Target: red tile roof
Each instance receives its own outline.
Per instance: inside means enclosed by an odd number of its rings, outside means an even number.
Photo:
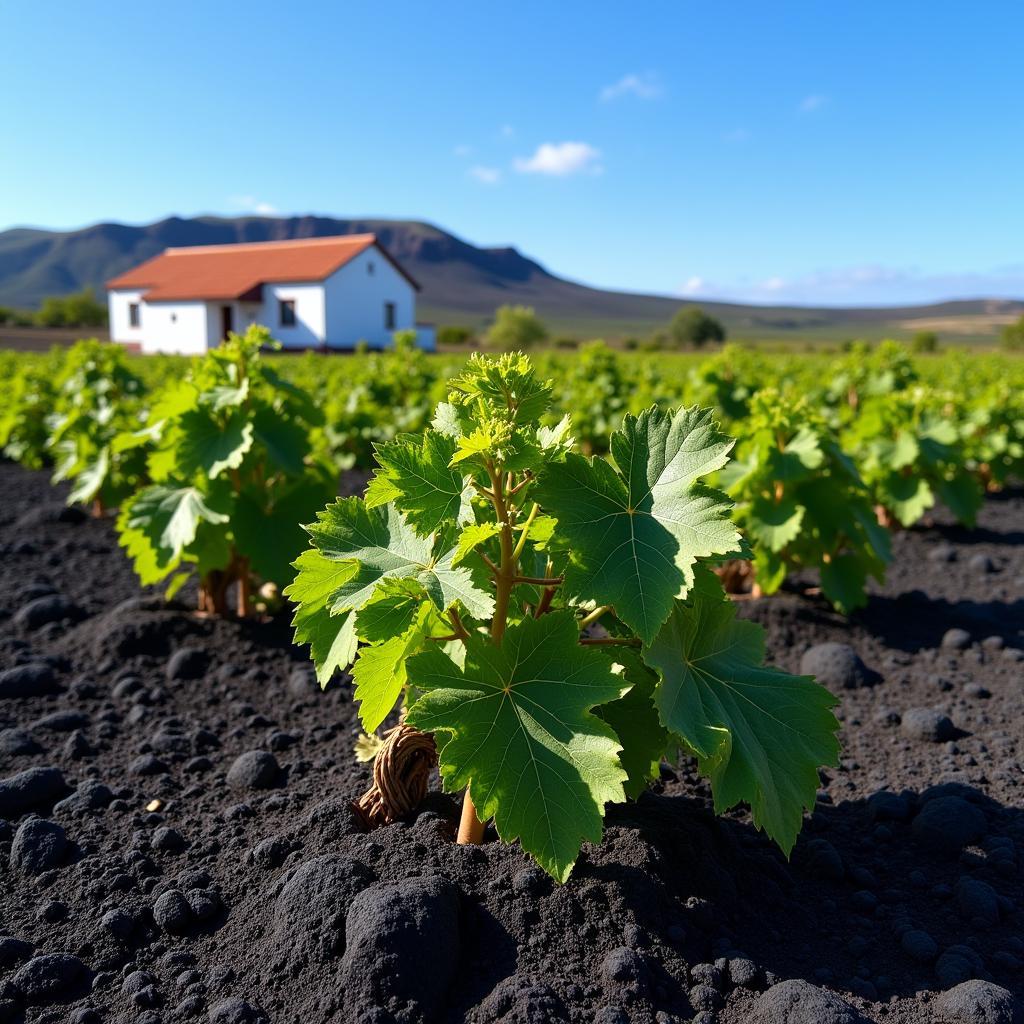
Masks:
[[[418,290],[419,286],[378,243],[375,234],[362,234],[267,242],[169,248],[159,255],[106,282],[108,290],[138,289],[146,291],[143,298],[147,301],[224,300],[255,297],[265,282],[301,282],[322,281],[370,247],[376,245],[385,258]]]

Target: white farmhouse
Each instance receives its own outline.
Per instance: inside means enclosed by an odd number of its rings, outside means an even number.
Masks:
[[[200,354],[217,345],[231,331],[242,332],[253,323],[266,325],[286,349],[353,349],[362,341],[374,349],[389,346],[395,331],[414,329],[421,348],[434,349],[434,329],[415,322],[415,301],[419,286],[379,244],[375,235],[365,234],[272,242],[168,248],[163,253],[108,281],[110,331],[112,340],[146,353]]]

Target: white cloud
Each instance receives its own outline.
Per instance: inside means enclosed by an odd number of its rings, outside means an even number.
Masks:
[[[474,151],[473,146],[466,144],[459,144],[454,147],[453,152],[454,155],[459,158],[465,158],[470,156]]]
[[[640,99],[651,100],[659,98],[664,94],[664,90],[656,75],[652,72],[644,73],[630,73],[625,75],[616,82],[606,86],[599,93],[599,100],[606,102],[629,95]]]
[[[276,215],[279,211],[276,207],[267,202],[259,200],[255,197],[250,195],[232,196],[228,201],[233,209],[243,212],[266,216]]]
[[[599,163],[600,151],[587,143],[569,141],[560,143],[544,143],[538,146],[532,156],[515,160],[515,169],[521,173],[529,173],[563,177],[581,173],[600,174],[603,169]]]
[[[732,282],[712,281],[693,275],[676,290],[680,296],[691,298],[711,298],[750,303],[837,306],[873,305],[879,306],[927,303],[960,298],[1024,298],[1024,265],[1005,266],[988,272],[930,273],[911,268],[896,268],[872,265],[823,270],[789,276],[774,275],[759,279],[740,279]]]
[[[505,123],[499,128],[499,135],[503,138],[512,138],[515,134],[515,128],[510,124]]]
[[[820,94],[811,94],[804,97],[799,104],[799,112],[803,114],[808,114],[816,112],[826,105],[828,101],[828,97]]]
[[[501,172],[498,168],[481,165],[474,165],[468,169],[467,173],[469,177],[483,184],[492,185],[499,183],[502,176]]]

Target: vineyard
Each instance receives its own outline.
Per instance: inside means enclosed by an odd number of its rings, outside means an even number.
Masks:
[[[710,356],[615,351],[597,342],[574,351],[463,357],[426,355],[399,335],[394,350],[339,357],[279,354],[267,330],[254,327],[201,358],[136,357],[94,340],[43,355],[0,352],[0,553],[0,875],[13,897],[0,929],[0,1021],[201,1020],[230,1024],[264,1020],[714,1022],[1009,1021],[1024,990],[1021,684],[1024,652],[1024,359],[952,352],[915,358],[892,341],[835,354],[773,355],[731,345]]]

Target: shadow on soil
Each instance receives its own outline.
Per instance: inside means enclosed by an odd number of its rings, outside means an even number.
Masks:
[[[936,958],[915,959],[904,950],[901,937],[909,930],[925,931],[935,941],[938,956],[956,945],[976,954],[968,975],[995,981],[1024,1000],[1024,976],[1013,965],[1014,951],[1020,944],[1020,841],[1024,833],[1024,810],[999,804],[971,787],[948,782],[922,791],[889,794],[881,811],[878,799],[819,804],[804,829],[789,861],[747,821],[717,817],[693,798],[647,794],[637,804],[610,808],[608,826],[635,831],[635,842],[651,846],[650,864],[627,866],[609,861],[579,865],[576,877],[595,877],[619,886],[654,943],[676,948],[689,963],[712,962],[719,956],[747,956],[781,978],[799,977],[873,1000],[944,988],[936,973]],[[913,819],[928,800],[954,796],[983,812],[988,832],[974,846],[943,852],[913,825]],[[969,903],[957,896],[956,885],[965,876],[990,886],[999,902],[998,923],[969,915]]]
[[[919,590],[898,596],[872,595],[867,607],[856,612],[850,619],[893,648],[911,653],[940,646],[945,632],[954,627],[965,628],[976,642],[990,636],[998,636],[1009,645],[1019,644],[1024,623],[1024,598],[1010,602],[1003,600],[983,601],[965,600],[951,601],[944,598],[930,598]]]

